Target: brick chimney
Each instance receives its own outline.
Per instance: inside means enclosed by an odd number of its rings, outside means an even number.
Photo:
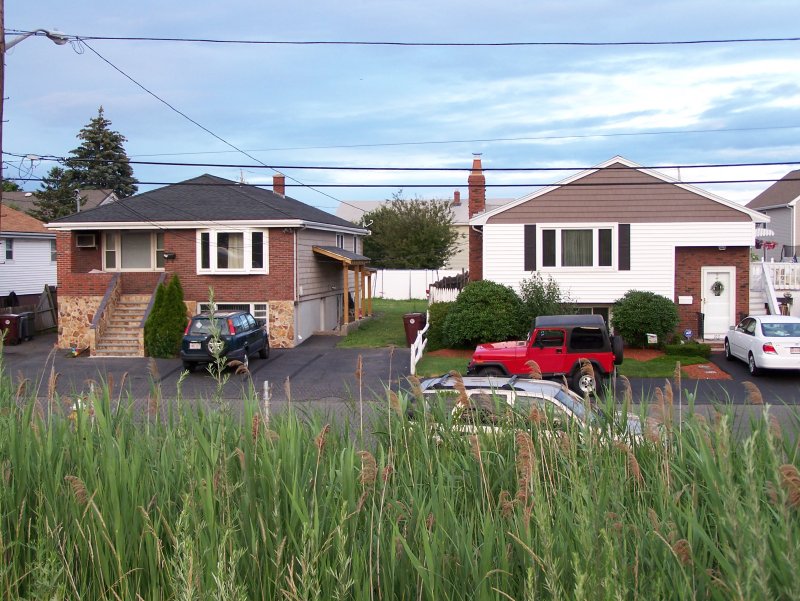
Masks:
[[[273,191],[281,196],[285,196],[285,176],[282,174],[273,175]]]
[[[453,202],[453,206],[460,206],[461,204],[461,200],[460,191],[456,190],[455,192],[454,190]]]
[[[468,214],[470,218],[486,209],[486,199],[485,178],[483,174],[480,153],[475,153],[471,172],[468,178],[469,194]],[[483,280],[483,244],[482,231],[478,232],[470,225],[468,236],[469,250],[469,277],[471,281]]]

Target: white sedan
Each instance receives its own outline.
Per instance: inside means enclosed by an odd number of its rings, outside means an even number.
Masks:
[[[731,328],[724,341],[725,355],[728,360],[740,359],[746,362],[751,375],[756,376],[760,374],[762,369],[793,369],[800,370],[800,318],[780,315],[747,316],[735,328]]]

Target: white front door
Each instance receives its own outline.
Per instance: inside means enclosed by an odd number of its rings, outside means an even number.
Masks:
[[[731,325],[735,325],[735,267],[703,267],[701,280],[702,310],[704,317],[704,338],[709,339],[720,339],[724,337]]]

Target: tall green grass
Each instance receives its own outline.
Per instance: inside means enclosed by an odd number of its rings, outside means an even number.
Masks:
[[[537,414],[507,422],[495,435],[462,435],[445,428],[433,429],[434,419],[420,412],[409,422],[406,396],[377,399],[370,434],[365,440],[345,424],[325,424],[320,418],[284,411],[267,422],[255,398],[245,398],[241,415],[221,408],[209,411],[178,400],[162,415],[141,414],[102,387],[80,401],[52,396],[36,403],[4,376],[0,380],[0,592],[7,599],[409,599],[800,599],[800,480],[797,447],[768,419],[754,421],[751,435],[742,441],[731,434],[730,415],[723,411],[709,423],[692,414],[679,428],[669,418],[643,440],[613,440],[605,433],[573,427],[551,436]]]

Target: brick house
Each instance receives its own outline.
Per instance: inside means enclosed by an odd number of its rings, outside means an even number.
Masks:
[[[275,175],[271,191],[204,174],[197,178],[156,189],[56,220],[46,226],[57,234],[59,301],[59,348],[89,348],[92,355],[143,356],[143,326],[158,284],[176,273],[180,278],[189,315],[209,308],[211,291],[217,309],[246,309],[267,322],[272,347],[294,347],[316,332],[344,332],[355,317],[370,313],[368,258],[359,254],[364,231],[351,223],[286,196],[284,175]]]
[[[493,210],[484,210],[485,182],[480,157],[475,159],[469,180],[470,232],[470,278],[489,279],[518,289],[520,282],[535,273],[551,276],[578,305],[582,312],[603,314],[607,319],[613,303],[631,289],[646,290],[668,297],[677,304],[680,318],[679,331],[692,330],[692,335],[719,339],[749,311],[750,247],[754,244],[756,224],[769,219],[758,212],[617,156],[601,164]]]

